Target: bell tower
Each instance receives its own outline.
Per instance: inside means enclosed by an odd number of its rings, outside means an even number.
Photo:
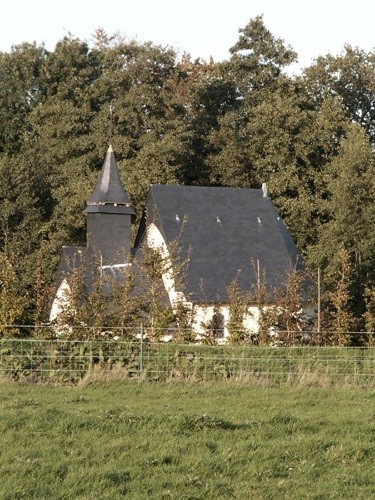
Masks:
[[[102,265],[124,264],[129,257],[131,249],[131,223],[134,218],[135,214],[128,196],[124,189],[119,173],[113,149],[109,146],[98,181],[94,190],[87,200],[87,206],[84,212],[87,216],[87,248],[93,252],[94,256],[102,261]]]

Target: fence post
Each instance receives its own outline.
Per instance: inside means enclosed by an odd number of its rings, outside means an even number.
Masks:
[[[143,334],[144,336],[143,327],[143,323],[141,323],[140,328],[140,351],[139,370],[141,374],[143,370]]]

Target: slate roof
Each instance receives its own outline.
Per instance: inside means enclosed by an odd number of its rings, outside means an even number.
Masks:
[[[64,279],[70,280],[76,270],[80,269],[82,271],[83,283],[90,290],[92,290],[94,284],[93,279],[98,271],[98,263],[92,251],[86,247],[70,246],[63,246],[60,252],[60,257],[58,266],[55,277],[55,288],[57,291],[57,288]],[[109,280],[114,279],[121,284],[124,279],[124,275],[123,266],[114,265],[112,266],[103,266],[101,271],[104,277]],[[109,291],[108,280],[105,291]]]
[[[69,281],[72,277],[75,270],[82,269],[83,282],[89,291],[93,291],[93,277],[97,271],[97,267],[93,253],[85,247],[71,246],[62,246],[60,253],[60,258],[55,277],[55,292],[64,279]],[[141,247],[136,249],[132,249],[134,254],[131,263],[131,270],[135,278],[134,289],[130,295],[137,296],[142,296],[150,285],[150,281],[144,272],[142,263],[143,261],[143,251]],[[103,266],[102,271],[104,279],[105,278],[103,291],[109,295],[111,292],[111,279],[115,280],[119,283],[123,283],[125,275],[123,266],[114,265],[110,266]],[[171,306],[167,292],[161,294],[159,298],[162,304],[169,307]],[[163,289],[162,282],[160,282],[160,288]]]
[[[87,200],[87,205],[100,205],[109,204],[124,205],[129,207],[131,206],[131,202],[127,194],[124,189],[118,170],[114,153],[112,146],[109,146],[98,181],[94,190]]]
[[[177,238],[184,258],[189,254],[189,262],[186,274],[186,285],[185,292],[191,300],[199,302],[227,301],[227,287],[237,276],[239,285],[246,291],[258,281],[252,263],[259,261],[260,269],[265,269],[267,285],[271,288],[282,285],[285,278],[285,271],[296,265],[298,269],[303,269],[302,258],[285,225],[269,198],[263,196],[263,191],[259,189],[162,185],[151,185],[147,203],[147,223],[155,222],[167,243]]]
[[[57,270],[57,275],[61,278],[60,281],[64,278],[70,275],[74,270],[79,268],[84,263],[87,251],[86,247],[70,246],[64,246],[61,248],[59,262]]]

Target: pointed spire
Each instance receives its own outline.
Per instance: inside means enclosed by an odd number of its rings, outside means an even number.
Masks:
[[[87,201],[87,205],[104,205],[108,204],[115,205],[124,205],[130,207],[131,205],[130,199],[124,189],[119,173],[113,149],[111,145],[110,145],[105,159],[99,179],[93,192],[89,197]]]

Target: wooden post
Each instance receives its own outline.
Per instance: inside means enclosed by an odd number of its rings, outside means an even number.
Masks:
[[[143,329],[143,323],[141,323],[140,328],[140,353],[139,366],[139,370],[141,374],[143,371],[143,338],[144,334]]]
[[[319,266],[318,271],[318,294],[317,313],[317,331],[320,336],[321,324],[321,271]]]

